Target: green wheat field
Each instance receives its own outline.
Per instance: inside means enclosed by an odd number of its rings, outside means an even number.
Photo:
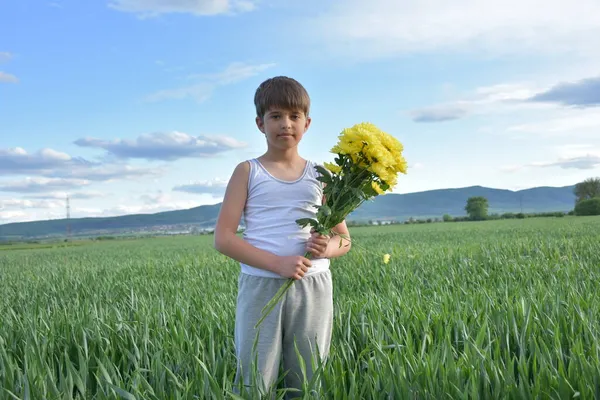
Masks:
[[[567,217],[551,219],[504,220],[491,222],[446,223],[359,228],[350,230],[357,245],[344,258],[333,260],[335,324],[330,357],[317,376],[322,391],[308,391],[307,398],[376,399],[600,398],[600,217]],[[212,235],[82,243],[76,247],[0,248],[0,399],[183,399],[232,398],[235,363],[233,334],[238,265],[212,249]],[[392,255],[388,265],[382,263],[384,252]]]

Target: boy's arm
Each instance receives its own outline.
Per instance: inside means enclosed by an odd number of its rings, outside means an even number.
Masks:
[[[239,262],[276,273],[280,273],[279,257],[272,253],[259,249],[237,236],[237,230],[245,204],[247,197],[247,190],[249,171],[249,166],[247,162],[242,162],[236,167],[228,184],[217,221],[214,233],[214,246],[217,251]]]
[[[345,220],[344,220],[332,229],[333,234],[328,241],[323,237],[316,236],[313,234],[309,240],[307,245],[307,249],[312,252],[313,255],[317,257],[330,258],[336,258],[345,255],[350,250],[351,246],[350,234]],[[326,204],[326,196],[322,195],[322,204]],[[326,185],[324,182],[323,187],[324,189]],[[316,244],[317,248],[312,247]]]
[[[346,254],[350,250],[351,246],[350,234],[345,220],[340,223],[331,230],[335,233],[331,237],[328,243],[325,253],[325,258],[334,258],[342,256]]]

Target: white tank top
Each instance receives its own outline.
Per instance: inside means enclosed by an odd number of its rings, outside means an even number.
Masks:
[[[313,206],[322,205],[323,188],[322,183],[316,179],[318,173],[315,169],[315,162],[308,161],[301,177],[294,181],[281,180],[271,175],[257,159],[251,159],[248,183],[248,194],[244,212],[245,229],[243,236],[246,241],[256,247],[280,256],[299,255],[304,256],[306,249],[306,244],[310,236],[310,225],[302,229],[295,221],[300,218],[316,218],[317,209]],[[246,274],[263,277],[282,278],[279,274],[241,263],[241,271]],[[329,266],[329,259],[324,258],[318,259],[311,258],[312,267],[308,269],[305,276],[327,270]]]

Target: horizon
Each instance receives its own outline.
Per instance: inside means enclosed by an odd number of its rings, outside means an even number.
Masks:
[[[489,187],[480,185],[475,185],[463,187],[454,187],[433,189],[422,191],[403,193],[389,193],[383,196],[397,195],[401,196],[405,195],[425,193],[434,191],[457,190],[461,190],[479,187],[480,188],[503,191],[506,190],[515,193],[528,190],[549,188],[554,189],[560,189],[575,186],[576,183],[571,185],[551,186],[540,186],[532,187],[516,190]],[[164,212],[189,210],[189,209],[206,206],[215,206],[221,204],[221,201],[213,203],[200,205],[187,208],[167,210],[143,212],[103,216],[82,216],[70,215],[69,219],[98,218],[115,218],[136,215],[150,215]],[[5,225],[32,222],[37,222],[53,220],[66,220],[66,214],[61,217],[37,220],[20,221],[4,223],[0,223],[0,226]],[[241,225],[244,221],[240,221]]]
[[[600,52],[600,3],[590,0],[575,0],[567,7],[559,0],[482,1],[434,2],[375,0],[369,6],[357,0],[343,0],[327,6],[313,0],[302,3],[250,0],[177,2],[170,0],[101,0],[83,3],[75,0],[19,1],[0,6],[0,83],[0,224],[65,218],[67,195],[72,218],[121,216],[187,209],[221,202],[227,180],[237,163],[263,154],[265,143],[254,123],[253,92],[262,81],[277,74],[297,78],[310,92],[312,124],[300,146],[300,155],[318,162],[331,161],[330,150],[342,129],[367,120],[401,140],[409,167],[408,175],[400,175],[395,195],[477,186],[515,191],[536,187],[565,187],[600,174]]]

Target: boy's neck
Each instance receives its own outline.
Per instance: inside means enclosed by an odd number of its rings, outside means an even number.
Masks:
[[[299,160],[304,160],[299,154],[297,148],[291,148],[293,149],[288,149],[284,151],[276,150],[267,150],[260,158],[267,161],[273,162],[292,163]]]

